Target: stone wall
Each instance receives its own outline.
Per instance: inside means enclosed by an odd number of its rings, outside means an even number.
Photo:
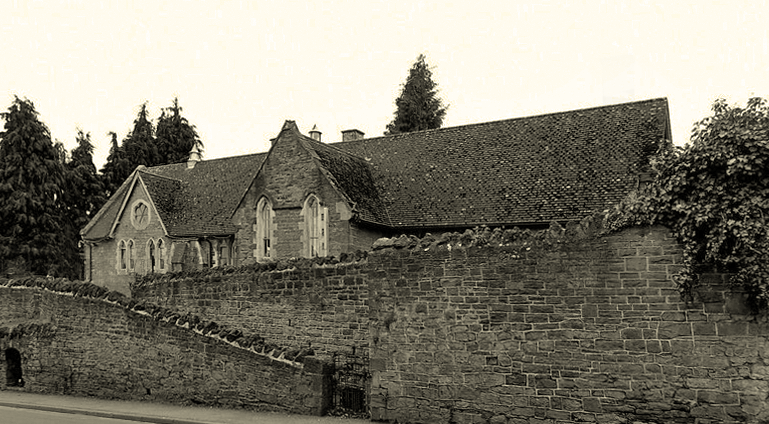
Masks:
[[[769,417],[766,401],[769,396],[769,326],[765,315],[754,315],[746,308],[744,296],[729,289],[726,274],[705,274],[689,299],[683,302],[673,280],[680,267],[681,250],[665,228],[639,228],[597,237],[595,223],[585,222],[565,230],[556,225],[543,232],[487,230],[422,238],[404,237],[377,241],[375,252],[346,258],[349,262],[335,263],[326,259],[286,261],[266,265],[144,277],[135,286],[133,302],[150,299],[180,317],[195,313],[204,319],[260,334],[266,343],[331,354],[359,352],[370,357],[369,408],[373,419],[408,423],[526,423],[551,424],[575,422],[622,423],[668,423],[765,422]],[[47,335],[46,316],[26,316],[25,306],[45,304],[44,297],[6,292],[9,302],[0,313],[17,321],[16,327]],[[105,307],[84,303],[75,308],[52,309],[63,317],[90,314],[87,320],[101,322]],[[214,381],[222,381],[216,362],[201,356],[194,365]],[[151,332],[180,331],[177,327],[156,323]],[[240,401],[240,386],[230,385],[227,392]],[[126,349],[133,355],[141,353],[129,346],[115,344],[111,349]],[[142,377],[132,377],[134,386],[146,391]],[[138,331],[120,328],[115,333],[132,334]],[[44,337],[35,337],[34,343],[48,343]],[[166,385],[149,387],[152,394]],[[21,353],[36,348],[20,346]]]
[[[293,413],[321,415],[330,404],[330,360],[312,356],[303,356],[264,342],[260,339],[192,316],[182,316],[152,305],[141,304],[93,285],[43,281],[4,281],[0,286],[0,350],[4,352],[14,349],[21,354],[24,390],[121,399],[152,400],[189,404],[218,405],[288,411]],[[4,375],[7,363],[3,360],[0,370]]]
[[[370,256],[371,372],[373,376],[370,408],[374,419],[406,422],[499,423],[636,422],[653,423],[762,422],[769,416],[767,405],[769,362],[766,321],[746,311],[742,296],[730,294],[722,274],[704,275],[692,302],[683,303],[671,278],[678,272],[681,249],[663,228],[627,230],[617,235],[571,241],[522,243],[466,248],[461,242],[399,249],[391,247]]]
[[[236,270],[232,275],[167,276],[140,286],[135,296],[225,322],[240,322],[274,342],[297,346],[310,346],[326,353],[349,352],[353,347],[369,353],[371,374],[370,409],[373,419],[403,422],[503,423],[630,422],[760,422],[769,417],[765,402],[769,392],[766,317],[750,313],[741,294],[730,291],[725,274],[705,274],[690,300],[684,303],[672,279],[680,269],[681,250],[665,228],[630,229],[618,234],[595,237],[596,229],[587,221],[566,231],[556,226],[544,232],[486,230],[421,238],[403,237],[378,241],[367,259],[345,264],[319,265],[305,261],[272,264],[279,269]]]
[[[353,262],[319,265],[318,261],[303,260],[251,266],[229,273],[225,270],[212,270],[208,273],[172,275],[155,279],[145,278],[134,286],[133,297],[184,313],[191,313],[219,323],[259,334],[271,343],[296,348],[310,348],[319,353],[366,353],[368,346],[368,286],[366,280],[366,262],[350,258]]]

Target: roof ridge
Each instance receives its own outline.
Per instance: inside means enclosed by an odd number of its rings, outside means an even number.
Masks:
[[[264,155],[268,152],[253,152],[255,153],[250,153],[239,155],[222,157],[218,158],[206,159],[200,161],[203,162],[209,162],[221,160],[240,158],[244,158],[248,156]],[[185,162],[181,162],[179,163],[183,163]]]
[[[336,152],[341,153],[347,156],[354,158],[359,159],[367,163],[369,162],[365,160],[366,159],[339,148],[334,145],[342,142],[332,143],[324,143],[311,138],[301,134],[305,141],[309,141],[311,145],[316,144],[321,146],[330,148]],[[361,140],[356,140],[359,141]]]
[[[404,133],[394,134],[368,138],[360,140],[342,141],[326,144],[327,145],[339,145],[341,144],[366,142],[373,140],[417,134],[426,134],[428,133],[489,125],[505,122],[510,122],[550,116],[555,116],[567,114],[572,114],[578,112],[583,112],[600,109],[614,108],[634,104],[642,104],[663,101],[667,104],[667,97],[660,97],[644,100],[634,101],[584,108],[574,109],[565,111],[551,112],[497,120],[473,123],[448,127],[415,131]]]
[[[143,173],[154,177],[161,178],[173,181],[182,183],[183,181],[180,179],[154,173],[148,170],[152,168],[145,168],[137,171],[140,173]]]
[[[250,156],[263,155],[268,152],[254,152],[240,155],[228,156],[216,158],[206,159],[202,159],[199,163],[217,161],[221,160],[225,160],[243,158]],[[160,168],[172,166],[176,166],[181,165],[186,163],[186,161],[182,161],[180,162],[171,163],[167,164],[157,165],[150,167],[145,167],[144,171]]]

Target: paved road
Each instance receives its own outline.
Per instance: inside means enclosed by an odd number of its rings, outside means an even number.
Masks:
[[[62,423],[115,424],[141,422],[163,424],[339,424],[370,424],[369,420],[346,419],[335,417],[321,417],[205,407],[191,407],[168,404],[111,400],[70,396],[40,394],[14,390],[10,391],[0,390],[0,424],[52,423],[57,424]],[[5,415],[10,410],[13,414]]]
[[[3,424],[134,424],[138,421],[128,421],[119,419],[105,418],[93,416],[35,410],[6,407],[0,406],[0,421]]]

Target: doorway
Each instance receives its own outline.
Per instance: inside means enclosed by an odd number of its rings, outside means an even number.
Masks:
[[[6,386],[11,387],[24,387],[24,382],[22,375],[21,356],[19,351],[14,348],[9,348],[5,350],[6,366]]]

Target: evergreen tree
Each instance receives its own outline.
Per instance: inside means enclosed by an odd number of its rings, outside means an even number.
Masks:
[[[121,146],[125,154],[126,158],[131,165],[131,171],[139,165],[144,165],[149,167],[161,164],[161,160],[154,136],[154,130],[152,122],[147,117],[146,103],[142,104],[136,119],[132,130],[124,140]]]
[[[387,125],[385,135],[389,135],[415,131],[440,128],[447,110],[438,94],[437,85],[432,79],[432,73],[425,61],[425,56],[420,54],[410,71],[401,93],[395,102],[396,106],[395,116],[392,122]]]
[[[197,146],[198,149],[202,154],[204,146],[198,135],[194,126],[190,124],[181,114],[182,109],[178,103],[178,98],[174,98],[173,103],[170,107],[163,109],[156,128],[156,136],[157,144],[161,159],[162,164],[178,163],[187,159],[193,146]]]
[[[62,198],[64,209],[62,217],[60,251],[63,260],[53,265],[53,273],[67,276],[73,279],[81,277],[83,261],[80,255],[81,251],[79,243],[80,239],[79,232],[88,222],[93,215],[104,202],[104,190],[92,160],[93,146],[90,139],[90,135],[78,128],[77,139],[78,146],[72,151],[71,157],[65,164],[65,183]]]
[[[61,153],[52,142],[49,129],[39,120],[32,101],[15,98],[8,111],[0,114],[5,121],[4,131],[0,133],[0,224],[0,267],[6,272],[11,270],[44,275],[55,271],[53,265],[63,260],[61,245],[63,238],[63,188],[65,184],[65,168],[61,161]]]
[[[67,202],[73,210],[73,223],[76,229],[82,229],[105,202],[103,185],[98,177],[95,165],[93,163],[93,153],[94,147],[91,141],[90,133],[84,133],[82,129],[77,129],[77,147],[71,151],[71,160],[66,164],[69,171],[71,191],[71,201]]]
[[[105,197],[110,198],[131,173],[135,167],[130,162],[127,158],[122,146],[118,145],[116,132],[109,132],[111,139],[110,150],[106,162],[100,171]]]

